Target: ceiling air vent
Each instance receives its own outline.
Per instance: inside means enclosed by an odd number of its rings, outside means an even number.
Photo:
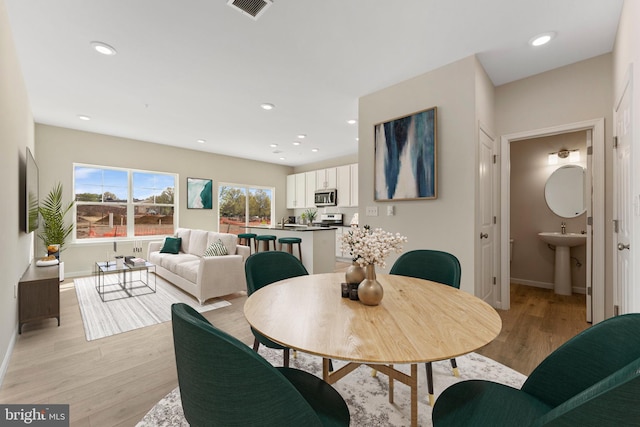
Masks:
[[[249,16],[253,19],[256,20],[273,4],[273,0],[228,0],[227,4],[233,8]]]

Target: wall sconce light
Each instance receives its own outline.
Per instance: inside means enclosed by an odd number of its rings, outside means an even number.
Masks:
[[[580,161],[580,152],[578,149],[572,150],[563,149],[557,152],[550,153],[548,157],[548,165],[555,165],[559,163],[561,158],[565,162],[570,162],[572,163]]]

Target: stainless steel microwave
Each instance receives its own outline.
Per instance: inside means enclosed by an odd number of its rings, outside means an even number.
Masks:
[[[319,207],[322,206],[337,206],[337,189],[322,189],[315,191],[315,205]]]

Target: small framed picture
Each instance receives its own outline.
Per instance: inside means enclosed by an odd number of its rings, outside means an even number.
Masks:
[[[187,178],[187,209],[212,209],[212,179]]]

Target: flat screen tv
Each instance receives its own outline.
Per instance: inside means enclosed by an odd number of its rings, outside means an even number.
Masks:
[[[25,210],[26,214],[26,225],[25,230],[28,234],[38,229],[39,223],[39,170],[31,151],[27,147],[26,154],[26,192],[25,196],[26,208]]]

